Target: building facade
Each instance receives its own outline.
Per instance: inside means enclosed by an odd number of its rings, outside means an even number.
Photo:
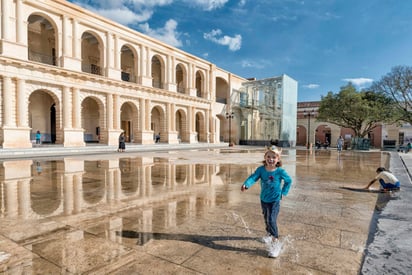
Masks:
[[[342,136],[346,145],[351,145],[351,140],[354,136],[354,132],[350,129],[341,127],[334,124],[317,120],[317,115],[320,104],[320,101],[313,101],[311,102],[299,102],[297,105],[297,128],[296,145],[301,146],[314,146],[317,140],[322,144],[329,143],[331,147],[336,147],[336,143],[339,136]],[[369,133],[368,138],[370,143],[370,147],[384,149],[395,149],[401,146],[405,146],[408,142],[412,142],[412,129],[411,125],[406,123],[401,125],[387,124],[380,124]],[[391,143],[391,147],[387,145]]]
[[[0,82],[0,143],[3,148],[31,148],[37,131],[42,134],[42,143],[53,143],[65,146],[84,146],[88,141],[116,146],[120,132],[125,131],[128,142],[143,144],[154,143],[153,136],[160,133],[161,142],[170,143],[220,142],[220,121],[224,119],[224,110],[230,96],[230,91],[239,89],[245,79],[218,68],[213,64],[99,16],[66,1],[34,0],[1,0]]]

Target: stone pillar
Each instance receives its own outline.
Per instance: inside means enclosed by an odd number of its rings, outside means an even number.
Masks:
[[[18,126],[21,127],[27,128],[28,126],[28,103],[25,96],[26,96],[25,91],[26,83],[24,79],[18,79],[17,82],[17,110],[18,122]]]
[[[114,104],[114,102],[118,103],[118,100],[114,101],[113,98],[113,94],[107,94],[106,97],[106,129],[103,134],[105,135],[105,139],[101,137],[101,141],[109,145],[113,145],[114,146],[118,145],[118,138],[120,133],[120,129],[116,128],[115,129],[113,128],[114,124],[114,120],[118,121],[117,114],[115,117],[114,113],[119,113],[119,112]]]
[[[11,38],[10,29],[11,31],[10,24],[10,7],[14,6],[13,5],[13,1],[11,0],[2,0],[1,4],[1,12],[2,30],[1,28],[2,34],[2,40],[10,40]]]
[[[4,76],[3,79],[3,126],[0,131],[3,131],[3,139],[2,148],[28,148],[32,147],[30,139],[30,128],[28,127],[27,112],[28,105],[25,100],[25,89],[24,80],[17,79],[15,82],[15,87],[13,87],[13,80],[9,77]]]
[[[74,146],[85,146],[84,137],[83,135],[84,131],[81,127],[81,113],[80,94],[80,90],[77,88],[72,88],[71,92],[69,88],[63,87],[63,115],[64,143],[63,143],[65,147]]]
[[[12,80],[9,76],[4,76],[3,79],[3,125],[6,127],[16,126],[15,125],[13,121],[13,110],[12,106],[14,101],[13,97],[12,84]]]
[[[24,38],[26,36],[24,35],[27,31],[27,27],[23,20],[22,5],[22,0],[16,0],[16,33],[17,43],[20,44],[26,44],[26,42]],[[6,1],[2,1],[3,3]],[[20,58],[24,59],[23,57]]]
[[[149,52],[148,47],[142,46],[140,50],[141,50],[141,57],[139,61],[140,75],[139,83],[145,86],[151,87],[152,86],[151,67],[151,60],[149,60]]]

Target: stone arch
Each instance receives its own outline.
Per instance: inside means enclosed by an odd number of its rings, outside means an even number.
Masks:
[[[152,132],[153,130],[154,135],[160,134],[160,142],[164,142],[168,140],[167,135],[167,129],[166,124],[165,111],[162,106],[158,105],[154,105],[151,111],[151,116],[150,120],[151,126],[150,125]]]
[[[82,68],[82,72],[84,72],[99,75],[104,75],[103,65],[104,63],[104,45],[103,41],[99,35],[91,30],[87,30],[82,33],[81,40],[81,50]]]
[[[122,104],[120,110],[121,129],[125,132],[126,138],[126,142],[134,142],[136,136],[137,138],[138,135],[138,131],[139,127],[138,123],[139,119],[139,114],[137,106],[132,102],[128,101]]]
[[[176,65],[175,70],[175,75],[177,92],[180,93],[185,94],[187,91],[187,86],[188,88],[187,81],[188,77],[187,76],[187,71],[185,67],[182,63],[180,63]]]
[[[187,115],[184,109],[177,109],[175,113],[175,125],[178,139],[182,142],[190,142],[190,135],[188,127]]]
[[[163,58],[159,55],[155,54],[157,55],[152,56],[151,61],[151,71],[152,83],[152,87],[157,88],[163,89],[164,88],[165,78],[165,65]]]
[[[61,132],[61,105],[58,97],[54,93],[49,90],[45,89],[39,89],[34,91],[29,95],[28,102],[28,116],[29,127],[32,128],[30,135],[30,139],[34,141],[36,132],[39,130],[42,136],[41,141],[43,143],[62,143]]]
[[[58,30],[57,26],[53,20],[46,14],[40,13],[32,13],[27,20],[27,32],[28,58],[29,60],[55,66],[58,64],[58,50],[59,48],[57,36]]]
[[[195,76],[195,81],[196,95],[197,97],[206,98],[207,100],[207,95],[205,91],[206,91],[205,84],[206,84],[205,77],[204,73],[200,70],[197,70]]]
[[[330,146],[331,143],[331,137],[332,139],[331,132],[331,127],[325,124],[321,124],[316,127],[315,134],[315,143],[317,140],[319,141],[323,144],[325,144],[327,140]]]
[[[205,117],[204,113],[199,111],[200,112],[196,112],[195,117],[195,131],[197,134],[197,140],[200,142],[207,142],[207,134]]]
[[[174,179],[176,184],[183,185],[187,183],[188,177],[188,165],[186,164],[177,164],[179,165],[175,165],[175,179]]]
[[[124,81],[130,82],[137,83],[138,69],[138,54],[134,47],[133,46],[128,44],[124,44],[121,48],[120,52],[121,56],[120,58],[121,62],[120,61],[121,71],[121,79]]]
[[[230,95],[229,86],[228,82],[225,79],[218,77],[216,79],[216,90],[215,88],[216,94],[216,102],[220,103],[227,104],[228,100]]]
[[[306,127],[302,125],[298,125],[297,128],[296,145],[303,146],[305,146],[307,143],[307,129]]]
[[[84,98],[81,103],[81,123],[84,133],[84,141],[87,143],[96,143],[106,141],[107,137],[103,136],[103,131],[101,130],[105,128],[104,119],[105,115],[104,108],[104,104],[98,97],[90,95]]]
[[[31,181],[30,188],[30,203],[32,211],[37,214],[41,216],[47,216],[57,211],[61,207],[63,198],[60,196],[64,193],[61,189],[61,185],[57,184],[59,175],[56,173],[50,173],[46,181],[43,177],[33,177]],[[57,171],[56,163],[55,161],[50,163],[50,167],[51,171]]]

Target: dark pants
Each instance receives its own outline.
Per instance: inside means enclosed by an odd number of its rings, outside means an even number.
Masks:
[[[278,234],[277,219],[279,213],[280,207],[280,201],[276,201],[271,203],[266,203],[262,201],[261,200],[261,205],[264,218],[265,221],[266,231],[273,236],[273,237],[278,238]]]

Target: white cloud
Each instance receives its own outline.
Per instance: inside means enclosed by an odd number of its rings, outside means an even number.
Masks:
[[[230,51],[236,51],[240,49],[241,47],[242,39],[241,35],[238,34],[233,37],[232,37],[225,35],[222,36],[222,31],[219,29],[215,29],[208,33],[204,33],[203,36],[205,39],[221,45],[228,46]]]
[[[148,21],[152,17],[154,10],[157,6],[164,6],[173,3],[173,0],[78,0],[72,2],[100,15],[122,24],[125,25],[144,22]]]
[[[309,84],[301,86],[304,88],[311,89],[316,89],[320,87],[320,85],[318,84]]]
[[[342,81],[349,82],[353,83],[352,84],[361,88],[368,84],[370,84],[375,80],[368,78],[344,78],[346,79],[342,79]]]
[[[251,60],[242,60],[241,63],[241,67],[244,68],[251,68],[262,69],[266,67],[269,63],[270,62],[259,60],[261,61]]]
[[[184,2],[185,2],[192,5],[197,6],[203,9],[203,10],[210,11],[223,7],[228,1],[229,0],[184,0]]]
[[[176,21],[172,19],[169,19],[163,28],[153,29],[151,29],[148,23],[140,24],[139,26],[145,34],[162,41],[170,45],[175,47],[179,47],[182,46],[182,42],[178,39],[181,35],[182,34],[176,31],[178,25]]]

